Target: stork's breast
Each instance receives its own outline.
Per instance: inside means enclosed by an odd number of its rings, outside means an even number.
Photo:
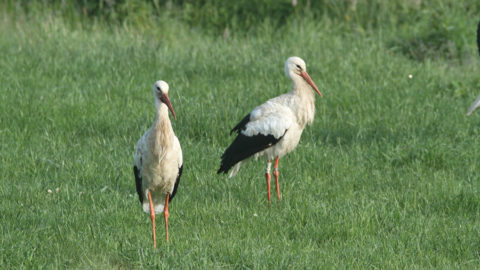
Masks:
[[[297,125],[293,125],[285,134],[283,138],[279,141],[279,145],[283,150],[284,154],[288,153],[294,150],[298,144],[300,140],[302,132],[302,129]]]

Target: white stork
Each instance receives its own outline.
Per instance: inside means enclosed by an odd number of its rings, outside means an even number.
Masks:
[[[266,157],[267,161],[266,173],[267,191],[268,200],[270,205],[270,176],[271,162],[275,158],[273,174],[275,179],[277,194],[277,199],[280,200],[280,193],[278,181],[279,174],[278,169],[279,158],[295,149],[299,141],[304,128],[307,124],[311,124],[314,120],[315,108],[315,98],[312,88],[321,96],[322,95],[306,71],[306,64],[300,57],[289,57],[285,64],[285,74],[292,80],[293,86],[293,91],[271,99],[256,108],[242,119],[229,133],[237,132],[237,136],[230,146],[223,153],[220,167],[216,173],[226,173],[233,167],[229,177],[234,176],[238,171],[242,163],[252,157],[256,158],[262,156]]]
[[[469,109],[466,116],[471,115],[471,114],[476,108],[480,106],[480,95],[472,104]],[[480,23],[479,21],[477,28],[477,46],[480,54]]]
[[[155,213],[160,214],[163,210],[164,214],[166,233],[166,240],[169,241],[168,226],[168,203],[171,202],[175,195],[179,184],[183,166],[182,150],[178,139],[174,134],[168,114],[169,109],[176,120],[176,116],[168,96],[169,87],[166,82],[160,80],[154,83],[153,89],[156,111],[156,118],[151,128],[141,137],[137,143],[135,154],[134,171],[137,193],[144,212],[150,213],[152,224],[154,246],[156,249],[155,218]]]

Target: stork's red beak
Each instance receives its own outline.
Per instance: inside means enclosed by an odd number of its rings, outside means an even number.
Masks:
[[[310,86],[322,97],[323,96],[321,92],[320,92],[315,84],[306,71],[302,71],[300,75],[301,75]]]
[[[175,119],[176,120],[177,120],[176,115],[174,111],[171,103],[169,99],[168,94],[164,94],[160,99],[163,103],[165,103],[173,115]]]

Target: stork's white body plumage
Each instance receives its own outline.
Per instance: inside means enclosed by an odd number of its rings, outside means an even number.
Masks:
[[[222,156],[222,161],[218,173],[227,173],[231,168],[230,177],[234,176],[241,167],[242,163],[251,158],[267,157],[267,187],[269,191],[270,172],[271,160],[275,159],[274,174],[277,186],[277,194],[279,199],[278,174],[278,159],[295,149],[299,142],[303,131],[306,125],[313,123],[315,112],[315,97],[312,88],[321,96],[320,92],[311,79],[306,71],[306,66],[304,61],[297,57],[290,57],[285,64],[285,73],[292,80],[293,88],[291,92],[282,95],[271,99],[256,108],[231,130],[238,133],[237,137],[234,141],[226,150]]]
[[[179,171],[183,164],[183,158],[180,144],[178,139],[173,133],[169,119],[168,121],[169,131],[163,133],[156,130],[160,128],[160,121],[156,121],[153,127],[145,133],[137,143],[135,155],[135,165],[139,169],[142,181],[141,184],[141,190],[143,198],[142,206],[144,212],[149,213],[148,191],[150,191],[154,208],[156,214],[163,212],[165,203],[165,197],[167,193],[172,194],[174,190],[175,184],[178,177]],[[165,114],[168,120],[167,111]]]
[[[168,114],[169,109],[176,119],[172,106],[168,97],[168,92],[169,88],[167,83],[163,81],[157,81],[153,88],[155,100],[156,112],[156,117],[152,126],[139,140],[136,147],[134,163],[134,172],[137,192],[143,209],[146,213],[150,213],[152,221],[154,244],[156,248],[155,227],[155,215],[164,211],[167,240],[168,242],[168,204],[176,194],[183,168],[183,159],[181,147],[178,139],[175,135]]]
[[[476,100],[472,103],[467,113],[467,116],[472,114],[479,106],[480,108],[480,96],[478,96]],[[480,54],[480,23],[479,21],[477,28],[477,48]]]

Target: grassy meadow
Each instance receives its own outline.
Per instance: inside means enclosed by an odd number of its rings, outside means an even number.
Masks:
[[[232,33],[224,40],[221,33],[207,34],[178,20],[164,20],[155,27],[137,27],[126,24],[108,27],[101,24],[75,25],[51,14],[32,16],[13,15],[4,10],[0,23],[0,269],[125,269],[166,268],[187,269],[476,269],[480,263],[480,181],[479,176],[480,112],[466,118],[466,110],[480,92],[480,59],[475,45],[477,17],[456,11],[439,15],[446,33],[428,36],[429,20],[418,20],[409,25],[362,28],[325,19],[315,20],[307,18],[289,21],[277,30],[267,22],[258,25],[253,33]],[[222,152],[234,138],[228,132],[245,114],[265,100],[291,90],[291,83],[283,73],[283,62],[293,54],[305,59],[309,73],[325,97],[316,99],[316,117],[312,126],[306,127],[297,150],[280,160],[280,185],[283,200],[277,202],[274,194],[271,209],[267,205],[264,175],[265,160],[251,161],[232,179],[216,174]],[[184,172],[177,195],[170,206],[170,243],[166,245],[162,215],[157,216],[157,251],[152,248],[150,217],[142,212],[136,193],[132,168],[135,144],[155,119],[152,86],[160,78],[170,84],[170,98],[179,120],[171,122],[183,148]]]

